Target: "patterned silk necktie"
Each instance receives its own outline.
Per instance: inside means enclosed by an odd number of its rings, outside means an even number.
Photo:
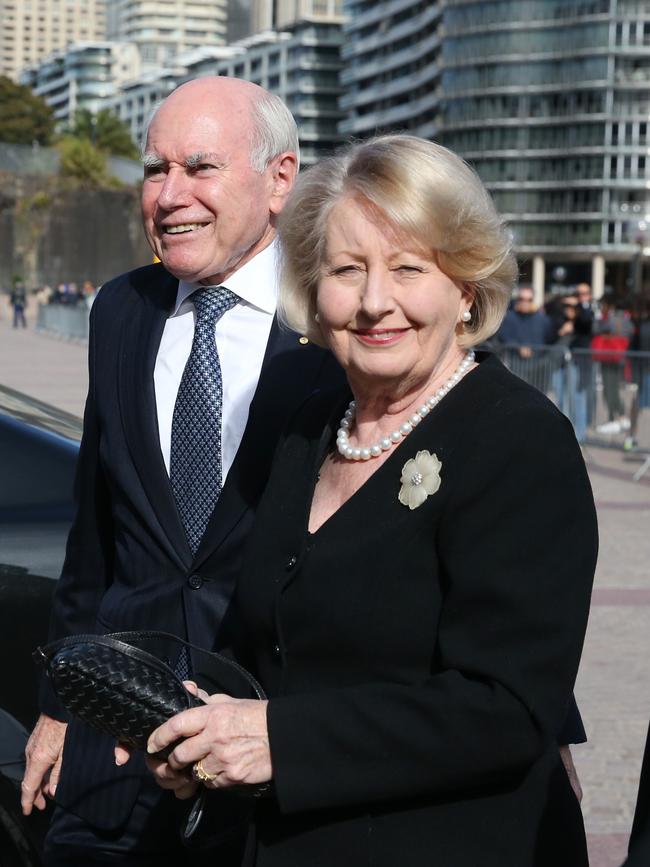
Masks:
[[[239,301],[238,296],[223,286],[208,286],[196,290],[191,297],[196,310],[193,343],[183,374],[174,408],[171,439],[170,480],[177,505],[192,553],[196,553],[222,488],[221,428],[222,416],[222,378],[215,338],[215,325],[219,318]]]

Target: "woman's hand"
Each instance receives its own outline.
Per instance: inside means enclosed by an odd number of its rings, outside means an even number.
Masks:
[[[223,695],[201,696],[207,702],[205,706],[187,710],[173,717],[153,732],[149,739],[147,764],[160,786],[173,791],[177,798],[192,797],[200,781],[210,788],[226,788],[237,785],[266,783],[273,777],[266,718],[267,701],[239,700]],[[154,754],[180,740],[180,742],[165,760],[157,759]],[[192,769],[200,761],[199,773],[192,774]]]

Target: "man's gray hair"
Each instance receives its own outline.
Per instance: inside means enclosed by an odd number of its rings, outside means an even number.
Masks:
[[[250,164],[254,171],[263,172],[274,158],[280,154],[288,151],[294,153],[299,163],[299,141],[297,127],[293,116],[281,98],[274,94],[267,92],[253,102],[252,107],[253,131],[250,146]]]
[[[263,93],[251,103],[252,121],[252,138],[249,151],[250,163],[253,170],[262,174],[275,156],[288,151],[295,154],[299,167],[299,138],[295,119],[281,98],[267,91]],[[163,99],[157,102],[151,110],[142,134],[141,147],[141,157],[145,155],[148,132],[153,119],[165,100]]]

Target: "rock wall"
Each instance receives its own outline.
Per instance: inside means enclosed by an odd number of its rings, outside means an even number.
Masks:
[[[0,288],[9,288],[15,275],[20,275],[29,289],[73,281],[80,285],[87,279],[98,285],[115,275],[151,262],[152,256],[141,227],[138,190],[131,188],[98,190],[62,189],[55,180],[39,177],[0,173]]]

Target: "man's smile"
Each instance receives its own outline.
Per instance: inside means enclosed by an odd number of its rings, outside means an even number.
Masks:
[[[206,223],[186,223],[173,226],[163,226],[161,227],[164,234],[183,234],[195,231],[204,227],[208,224]]]

